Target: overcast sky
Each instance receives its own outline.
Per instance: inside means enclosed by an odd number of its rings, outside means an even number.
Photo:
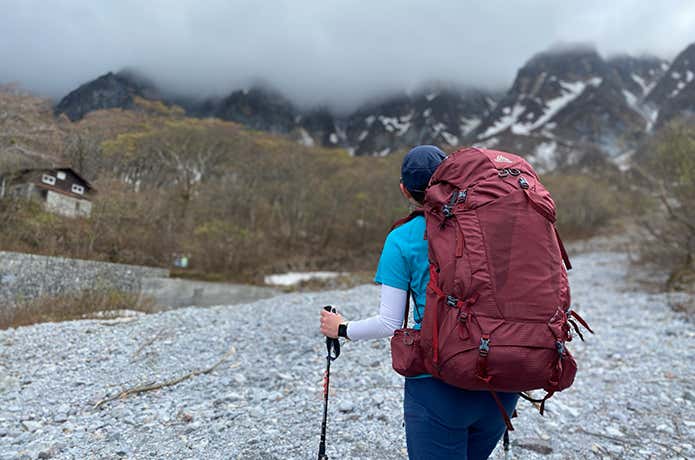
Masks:
[[[411,89],[426,80],[447,80],[468,85],[507,89],[519,68],[531,55],[562,42],[592,42],[603,55],[625,52],[632,54],[650,53],[670,59],[695,40],[695,0],[525,0],[163,0],[0,0],[0,83],[16,81],[27,89],[59,99],[80,84],[107,72],[128,67],[137,68],[171,91],[217,95],[247,85],[257,77],[269,82],[299,103],[356,104],[371,96],[396,89]]]

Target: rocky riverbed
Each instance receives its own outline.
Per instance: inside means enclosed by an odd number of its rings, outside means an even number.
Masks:
[[[363,286],[345,291],[289,294],[242,305],[184,309],[114,321],[96,320],[43,324],[0,332],[0,459],[307,459],[316,457],[322,408],[321,390],[326,348],[318,332],[318,311],[323,304],[333,303],[350,318],[361,317],[375,312],[379,290],[373,286]],[[628,281],[626,256],[609,252],[594,252],[575,257],[571,280],[575,305],[597,332],[585,342],[571,344],[580,366],[575,386],[550,400],[545,418],[522,400],[512,436],[512,459],[619,458],[695,458],[695,329],[668,306],[665,295],[642,292]],[[343,353],[332,369],[327,455],[334,459],[406,459],[402,419],[402,379],[390,369],[388,340],[344,343]],[[127,388],[171,381],[195,371],[207,369],[219,363],[211,372],[196,374],[174,385],[95,405]],[[504,458],[500,448],[492,456]]]

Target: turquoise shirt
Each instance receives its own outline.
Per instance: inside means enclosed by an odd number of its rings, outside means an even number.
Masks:
[[[410,285],[416,306],[411,305],[416,324],[411,327],[419,329],[423,317],[426,297],[426,289],[429,279],[428,244],[424,238],[425,232],[425,216],[417,216],[408,222],[391,231],[387,237],[381,254],[375,278],[376,283],[407,291]]]

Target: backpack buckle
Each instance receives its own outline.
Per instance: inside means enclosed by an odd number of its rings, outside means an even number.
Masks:
[[[452,307],[457,307],[458,303],[458,298],[450,295],[446,297],[446,304]]]
[[[556,340],[556,348],[560,356],[563,356],[565,352],[565,346],[563,342],[558,340],[557,342]]]
[[[486,357],[489,351],[489,344],[490,342],[489,337],[484,336],[482,337],[481,338],[481,342],[479,348],[479,354],[484,357],[485,355]]]

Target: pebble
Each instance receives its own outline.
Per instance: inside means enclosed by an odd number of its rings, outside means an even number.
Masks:
[[[38,430],[43,426],[40,422],[30,420],[26,420],[21,422],[23,428],[29,432],[34,432]]]
[[[66,458],[142,459],[303,459],[316,457],[323,412],[323,375],[326,367],[325,342],[318,332],[318,312],[323,304],[336,304],[347,319],[362,319],[378,311],[378,286],[366,285],[343,291],[289,294],[244,305],[188,308],[138,317],[135,321],[107,325],[91,320],[50,323],[0,331],[0,344],[11,343],[12,353],[4,354],[0,380],[0,459]],[[694,458],[692,404],[695,399],[695,368],[684,356],[695,355],[695,335],[689,322],[669,308],[665,295],[642,292],[628,281],[628,259],[620,253],[596,252],[574,256],[570,278],[573,298],[597,334],[585,334],[586,342],[575,339],[568,346],[580,365],[574,387],[557,394],[547,402],[548,413],[542,418],[530,404],[520,401],[512,439],[511,459],[550,460],[597,458]],[[341,356],[332,363],[327,426],[327,455],[331,458],[406,460],[402,407],[403,379],[390,370],[389,340],[344,342]],[[198,375],[174,386],[114,400],[94,410],[96,401],[130,387],[177,378],[215,364],[233,346],[237,351],[211,373]],[[160,330],[170,331],[170,336],[153,341],[133,360],[133,353]],[[499,446],[490,458],[500,460],[505,456]],[[292,318],[292,328],[287,330],[287,318]],[[664,444],[680,449],[661,449]],[[678,430],[669,422],[677,419]]]

